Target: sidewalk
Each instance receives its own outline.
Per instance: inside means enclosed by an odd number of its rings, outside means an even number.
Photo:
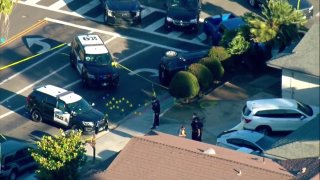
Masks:
[[[178,130],[182,124],[186,127],[187,138],[191,139],[191,129],[190,125],[193,112],[197,112],[201,118],[204,118],[203,142],[212,144],[216,144],[216,136],[225,130],[233,128],[240,123],[240,118],[241,110],[246,100],[251,99],[271,98],[279,96],[279,92],[273,90],[280,88],[279,79],[271,75],[265,75],[258,78],[250,75],[243,75],[225,83],[201,99],[193,103],[187,104],[176,103],[173,98],[168,94],[159,97],[162,112],[160,120],[160,126],[156,129],[158,131],[174,135],[178,135]],[[119,122],[119,124],[110,126],[110,132],[105,132],[101,133],[97,136],[96,147],[96,159],[94,164],[92,160],[93,152],[92,146],[88,145],[86,147],[88,159],[87,165],[83,169],[87,175],[103,170],[107,167],[121,150],[133,136],[142,136],[149,132],[153,121],[153,113],[150,105],[140,109],[141,115],[131,114]]]

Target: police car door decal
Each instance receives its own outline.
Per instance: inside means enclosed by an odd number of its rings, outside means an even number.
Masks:
[[[70,114],[67,112],[63,112],[60,110],[56,108],[54,108],[54,121],[55,121],[66,126],[70,125],[69,124],[70,118]]]

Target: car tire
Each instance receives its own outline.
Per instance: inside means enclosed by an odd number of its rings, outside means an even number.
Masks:
[[[249,0],[249,3],[251,7],[257,7],[258,3],[257,4],[257,0]]]
[[[15,169],[11,171],[8,177],[8,180],[16,180],[17,178],[17,173]]]
[[[256,128],[256,131],[265,135],[269,135],[271,132],[272,131],[270,127],[266,126],[260,126]]]
[[[213,46],[213,39],[212,35],[207,35],[207,41],[210,46]]]
[[[31,116],[32,120],[36,122],[42,122],[43,119],[41,113],[40,114],[39,110],[36,109],[32,111]]]

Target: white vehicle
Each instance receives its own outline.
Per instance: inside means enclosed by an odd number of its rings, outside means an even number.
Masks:
[[[220,134],[217,138],[217,145],[223,147],[227,148],[250,154],[253,154],[262,155],[263,152],[269,149],[273,145],[276,140],[270,137],[258,132],[247,130],[230,130],[232,131],[227,131]]]
[[[272,99],[266,99],[247,101],[245,105],[242,110],[242,115],[241,122],[242,120],[244,125],[243,127],[244,129],[253,130],[260,132],[264,134],[268,134],[273,131],[293,131],[297,129],[301,126],[315,117],[319,112],[319,107],[313,107],[302,103],[293,99],[274,98]]]

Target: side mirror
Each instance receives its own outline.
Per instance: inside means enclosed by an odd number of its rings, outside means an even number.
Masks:
[[[71,111],[71,115],[74,116],[76,116],[77,115],[75,111]]]
[[[301,117],[300,115],[300,120],[306,119],[304,118],[306,117],[302,115]]]

